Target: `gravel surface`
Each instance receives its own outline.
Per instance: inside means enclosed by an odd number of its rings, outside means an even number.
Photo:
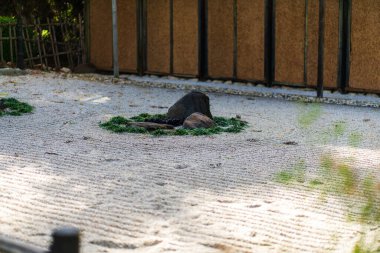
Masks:
[[[82,229],[82,253],[116,252],[351,252],[356,242],[363,236],[369,241],[380,234],[380,225],[365,225],[350,219],[350,203],[360,203],[364,200],[310,188],[306,183],[284,185],[274,180],[279,173],[290,169],[303,160],[306,166],[305,178],[310,179],[318,176],[321,157],[330,153],[337,161],[349,161],[359,179],[372,174],[380,183],[380,116],[378,108],[359,107],[327,104],[310,105],[270,98],[257,98],[224,94],[209,94],[213,115],[232,117],[238,114],[251,125],[241,134],[224,134],[206,137],[154,137],[136,134],[114,134],[99,128],[97,124],[117,115],[130,117],[143,112],[162,113],[187,91],[139,87],[132,84],[118,84],[70,79],[50,74],[13,77],[0,77],[0,94],[6,93],[35,107],[35,113],[18,117],[0,117],[0,233],[46,248],[50,242],[50,231],[59,226],[72,225]]]

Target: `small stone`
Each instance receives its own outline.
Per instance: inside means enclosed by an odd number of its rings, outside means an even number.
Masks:
[[[294,145],[292,146],[298,145],[298,143],[294,141],[287,141],[282,143],[285,145]]]
[[[65,73],[69,73],[72,71],[68,68],[64,67],[60,69],[60,72]]]
[[[47,68],[45,64],[37,64],[33,66],[33,68],[39,70],[43,70],[43,71],[47,70]]]
[[[186,129],[207,128],[210,128],[214,126],[214,121],[205,115],[200,113],[194,113],[185,119],[183,126]]]
[[[12,62],[8,62],[6,63],[7,67],[11,68],[15,68],[17,66]]]
[[[168,76],[167,79],[170,80],[177,80],[180,78],[173,76]]]

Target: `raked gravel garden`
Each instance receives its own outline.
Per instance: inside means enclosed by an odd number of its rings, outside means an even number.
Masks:
[[[219,131],[215,134],[167,134],[133,133],[126,131],[111,131],[103,125],[116,117],[130,119],[144,113],[155,115],[165,114],[171,105],[186,94],[189,90],[158,88],[131,80],[117,80],[109,78],[31,72],[20,76],[0,76],[0,99],[14,99],[31,107],[17,116],[3,106],[0,116],[0,234],[47,248],[52,230],[65,224],[81,229],[82,253],[118,252],[350,252],[380,252],[380,108],[320,103],[304,103],[310,99],[291,101],[273,98],[206,92],[210,99],[211,110],[217,121],[234,119],[246,123],[239,131]]]

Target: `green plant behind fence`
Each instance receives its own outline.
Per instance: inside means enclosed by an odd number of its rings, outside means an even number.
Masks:
[[[11,17],[8,17],[0,16],[0,27],[1,37],[4,38],[8,38],[6,39],[2,39],[3,53],[3,57],[4,61],[9,62],[7,61],[12,61],[11,56],[10,40],[8,39],[10,34],[9,31],[10,31],[9,24],[13,24],[16,22],[15,18]],[[1,60],[1,55],[0,57],[0,62]],[[13,52],[14,54],[15,56],[15,52]],[[1,43],[0,45],[1,47]]]

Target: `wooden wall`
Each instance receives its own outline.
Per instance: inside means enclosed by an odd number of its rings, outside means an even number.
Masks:
[[[208,66],[209,76],[213,78],[235,78],[245,80],[264,80],[264,49],[265,43],[264,39],[265,31],[265,0],[240,0],[235,2],[234,0],[208,0]],[[233,72],[236,67],[236,73]]]
[[[147,73],[172,74],[192,76],[196,76],[198,72],[198,0],[177,0],[173,1],[173,12],[171,12],[170,0],[147,0]],[[171,33],[171,20],[173,21],[172,28],[172,36]],[[171,63],[173,68],[171,70]]]
[[[108,70],[112,70],[112,23],[111,2],[106,0],[91,0],[90,11],[90,59],[91,63],[95,65],[97,69]]]
[[[294,83],[298,84],[304,82],[303,74],[304,72],[304,51],[305,29],[304,31],[305,23],[305,0],[276,0],[275,11],[275,81],[279,82]]]
[[[299,84],[307,86],[316,86],[317,82],[318,58],[319,20],[319,0],[311,0],[307,1],[301,0],[276,0],[276,7],[275,59],[275,81],[292,84]],[[325,26],[324,59],[324,87],[337,88],[338,74],[339,34],[339,0],[326,0]]]
[[[233,35],[234,31],[233,4],[234,0],[208,0],[208,68],[209,76],[215,78],[233,78],[233,52],[234,48]]]
[[[169,0],[147,0],[147,72],[167,74],[170,73],[170,9]]]
[[[265,54],[265,12],[265,1],[261,0],[239,0],[237,6],[237,78],[244,80],[265,80],[264,72]]]
[[[198,0],[175,0],[173,6],[173,70],[174,74],[194,76],[197,76],[198,72],[198,47],[199,49],[198,41]]]
[[[362,90],[374,90],[380,92],[380,0],[352,0],[352,8],[351,51],[351,57],[350,76],[349,87],[352,88]]]
[[[269,56],[265,56],[265,14],[266,0],[208,0],[207,18],[208,22],[207,39],[208,77],[266,82],[264,74],[264,65]],[[172,0],[173,6],[170,0],[146,0],[146,36],[146,72],[166,75],[197,76],[199,69],[199,11],[198,0]],[[274,6],[274,79],[275,83],[316,87],[317,82],[319,21],[319,0],[276,0]],[[347,0],[352,3],[351,23],[349,81],[346,85],[349,89],[375,91],[380,92],[380,0]],[[112,23],[111,0],[90,0],[90,60],[99,70],[112,70]],[[341,0],[326,0],[324,58],[324,87],[338,89],[340,57],[340,40],[342,35],[340,18]],[[120,68],[123,72],[137,72],[137,0],[119,0],[118,5]]]
[[[111,70],[113,65],[112,46],[112,10],[111,1],[107,0],[91,0],[90,7],[90,60],[98,69],[107,70]],[[124,0],[122,1],[118,1],[118,20],[119,24],[118,28],[119,38],[119,63],[121,71],[130,72],[137,72],[137,52],[136,7],[136,0]]]

